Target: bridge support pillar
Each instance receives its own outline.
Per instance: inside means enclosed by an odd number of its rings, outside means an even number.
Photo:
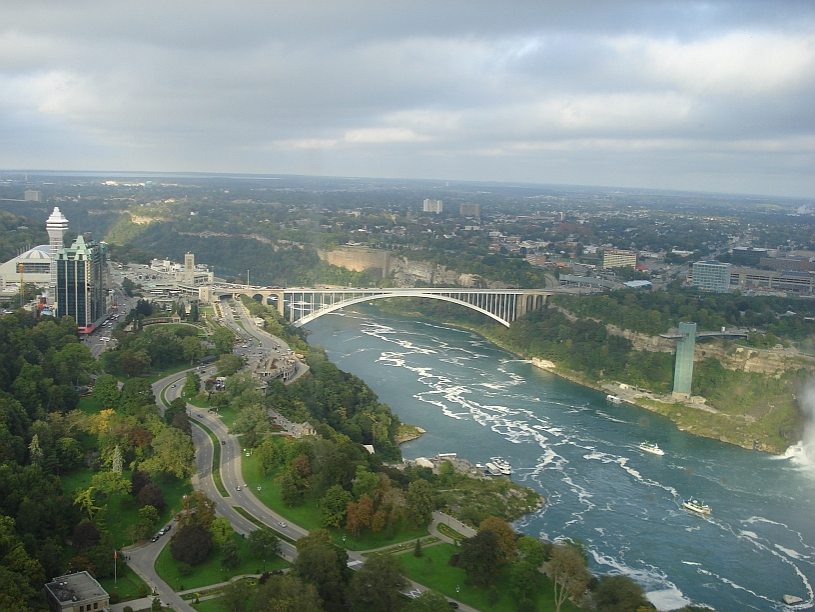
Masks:
[[[277,297],[277,309],[280,315],[284,316],[285,312],[285,308],[284,293],[283,291],[273,292]]]

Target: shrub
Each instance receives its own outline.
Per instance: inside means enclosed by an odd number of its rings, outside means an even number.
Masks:
[[[190,564],[183,561],[179,561],[175,564],[179,573],[182,577],[188,577],[193,573],[194,569]]]

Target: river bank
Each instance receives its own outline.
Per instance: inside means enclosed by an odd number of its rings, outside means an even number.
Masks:
[[[620,395],[624,401],[667,418],[674,422],[679,430],[699,436],[716,440],[750,450],[758,450],[774,454],[784,454],[788,448],[799,441],[799,436],[788,440],[781,431],[796,428],[788,423],[788,398],[770,398],[773,403],[767,402],[767,414],[757,419],[755,415],[724,412],[707,406],[702,402],[685,402],[649,391],[640,392],[628,391],[621,387],[618,381],[593,379],[580,372],[570,370],[548,359],[542,359],[527,355],[504,342],[502,338],[484,327],[456,320],[445,319],[417,311],[406,311],[390,303],[379,307],[384,311],[402,315],[415,316],[474,332],[507,351],[531,363],[536,367],[576,384],[605,393]]]
[[[660,611],[680,608],[692,601],[716,609],[777,610],[783,593],[805,594],[815,580],[815,527],[810,520],[815,483],[801,456],[791,453],[784,457],[755,452],[680,431],[669,419],[627,404],[609,405],[603,393],[540,369],[462,326],[439,325],[428,319],[390,315],[366,304],[310,322],[310,341],[323,346],[336,366],[361,377],[401,420],[421,426],[428,433],[400,447],[404,458],[431,457],[441,451],[482,463],[500,455],[512,465],[514,481],[537,490],[548,502],[540,509],[516,520],[515,530],[547,540],[566,538],[583,540],[590,553],[589,567],[593,573],[624,573],[639,582]],[[681,501],[691,495],[706,501],[714,511],[707,521],[682,510]],[[658,458],[637,448],[644,440],[659,444],[666,454]]]

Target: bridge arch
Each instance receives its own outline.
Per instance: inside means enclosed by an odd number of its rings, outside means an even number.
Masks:
[[[347,299],[322,308],[312,312],[298,319],[292,323],[296,327],[300,327],[322,316],[351,305],[394,297],[416,297],[440,300],[464,306],[481,313],[491,318],[505,326],[510,328],[510,323],[499,316],[488,311],[480,307],[458,299],[443,295],[429,293],[425,294],[421,293],[406,292],[402,293],[398,292],[391,293],[363,296]]]

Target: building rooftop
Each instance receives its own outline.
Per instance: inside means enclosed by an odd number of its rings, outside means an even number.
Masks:
[[[76,602],[103,597],[107,597],[107,593],[95,579],[86,571],[82,571],[55,578],[52,582],[46,584],[45,587],[60,603],[71,601]]]

